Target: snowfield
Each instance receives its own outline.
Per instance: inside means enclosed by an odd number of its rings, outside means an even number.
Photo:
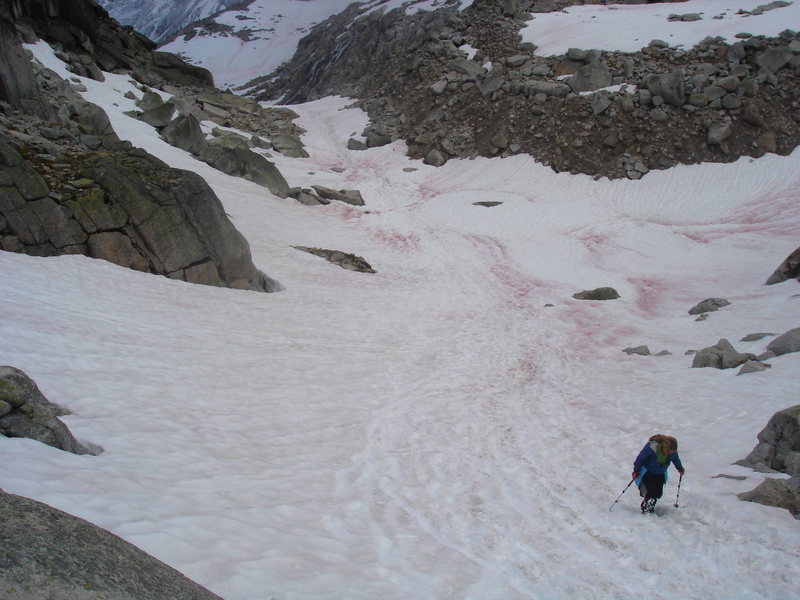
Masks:
[[[532,42],[538,46],[536,53],[544,56],[563,54],[571,47],[590,48],[613,51],[635,52],[648,45],[655,39],[666,41],[670,46],[688,49],[707,37],[722,37],[729,45],[739,41],[735,35],[742,33],[775,37],[785,29],[796,30],[800,24],[800,3],[795,1],[782,3],[753,0],[687,0],[653,4],[589,5],[573,6],[559,12],[537,14],[521,32],[523,41]],[[668,20],[672,16],[697,15],[699,20]]]
[[[163,142],[151,127],[122,114],[134,105],[123,94],[135,88],[126,77],[108,74],[105,84],[85,79],[87,98],[105,107],[118,134],[178,168],[195,170],[208,181],[251,246],[255,264],[287,289],[268,294],[191,285],[76,256],[41,259],[0,251],[0,361],[32,376],[49,399],[73,411],[63,419],[77,438],[104,448],[100,456],[74,456],[26,439],[0,439],[0,488],[55,506],[107,528],[229,600],[392,599],[798,599],[800,524],[788,511],[739,501],[735,494],[755,488],[766,476],[731,464],[749,453],[770,416],[800,399],[800,353],[775,358],[769,371],[738,376],[736,370],[692,369],[688,351],[729,339],[739,351],[761,353],[770,340],[738,342],[746,333],[783,331],[800,326],[800,288],[795,280],[768,287],[762,283],[799,242],[800,153],[653,171],[639,181],[612,181],[556,173],[528,158],[453,160],[438,169],[407,158],[402,142],[361,152],[346,150],[346,139],[366,126],[367,116],[339,97],[297,106],[309,159],[273,158],[291,185],[360,189],[367,205],[302,206],[247,181],[226,176]],[[677,510],[675,470],[659,506],[669,510],[664,518],[641,516],[634,487],[608,510],[628,482],[634,457],[654,432],[675,435],[686,471]],[[378,271],[374,275],[345,271],[292,245],[316,246],[360,254]],[[733,303],[701,322],[686,313],[695,303],[714,295]],[[622,299],[603,302],[573,300],[572,293],[600,286],[616,287]],[[32,47],[38,59],[65,74],[63,66],[42,43]],[[642,344],[669,356],[629,356],[622,349]],[[503,202],[489,209],[474,202]]]

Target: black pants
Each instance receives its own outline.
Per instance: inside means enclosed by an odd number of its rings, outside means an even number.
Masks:
[[[639,485],[640,495],[646,499],[655,498],[653,499],[658,499],[662,497],[665,480],[665,474],[655,474],[649,471],[644,474],[644,475]]]

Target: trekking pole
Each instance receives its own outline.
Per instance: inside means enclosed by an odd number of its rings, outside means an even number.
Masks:
[[[618,502],[627,490],[635,480],[631,478],[631,480],[622,492],[612,504],[609,509],[609,511],[612,511],[617,502]]]
[[[679,498],[681,483],[683,475],[683,473],[681,473],[679,477],[679,479],[677,491],[676,501],[674,505],[675,508],[679,508]]]

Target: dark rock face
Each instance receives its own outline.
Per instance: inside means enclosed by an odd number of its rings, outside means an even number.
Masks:
[[[109,17],[107,12],[96,3],[85,0],[26,0],[22,2],[10,1],[4,11],[21,27],[25,27],[46,41],[63,49],[63,56],[76,74],[103,80],[101,71],[130,71],[136,79],[149,85],[171,82],[186,85],[213,86],[213,78],[208,70],[187,64],[176,56],[166,53],[154,52],[155,44],[142,35],[120,25]]]
[[[68,169],[51,170],[46,163],[38,164],[43,176],[0,135],[0,248],[40,256],[64,254],[84,254],[135,269],[196,283],[263,291],[278,291],[281,286],[253,267],[247,242],[229,221],[217,197],[201,177],[192,173],[173,169],[141,150],[70,155],[61,159],[70,161]]]
[[[35,501],[0,491],[0,513],[4,517],[0,532],[0,597],[12,600],[39,600],[43,598],[70,600],[165,600],[222,600],[219,597],[153,557],[111,533],[86,521]]]
[[[42,103],[39,97],[38,89],[27,52],[23,49],[12,22],[0,15],[0,55],[3,59],[0,63],[0,101],[19,107],[26,112],[42,118],[54,118],[55,112],[46,103]]]
[[[75,439],[68,429],[57,417],[70,413],[46,399],[37,386],[23,371],[9,366],[0,366],[0,434],[10,437],[21,437],[33,439],[53,447],[76,454],[94,454],[95,452],[87,448]]]
[[[739,495],[740,499],[785,508],[800,519],[800,405],[777,412],[773,415],[766,426],[758,435],[758,444],[748,456],[735,463],[764,472],[781,472],[792,476],[787,480],[767,479],[754,490]]]

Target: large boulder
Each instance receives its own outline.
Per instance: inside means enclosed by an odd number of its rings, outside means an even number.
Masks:
[[[777,356],[800,351],[800,328],[794,328],[779,336],[770,342],[767,347],[767,350],[772,352]]]
[[[768,285],[782,282],[795,277],[800,282],[800,248],[798,248],[790,254],[765,282]]]
[[[737,462],[738,464],[761,471],[768,472],[772,471],[787,472],[793,475],[800,475],[800,467],[795,460],[800,452],[800,404],[777,412],[771,417],[767,424],[757,435],[758,443],[747,457]],[[790,465],[794,465],[792,473],[787,470]]]
[[[750,360],[757,360],[756,355],[749,353],[739,353],[727,339],[720,339],[716,345],[704,348],[696,353],[693,359],[692,368],[701,368],[708,367],[720,369],[734,368],[743,364]]]
[[[611,73],[608,67],[605,63],[597,61],[585,65],[566,81],[572,91],[577,93],[597,90],[611,85],[613,81]]]
[[[785,508],[800,519],[800,404],[777,412],[773,415],[765,427],[757,436],[759,442],[747,457],[735,463],[763,472],[781,472],[790,475],[790,479],[767,479],[753,490],[738,495],[740,499]]]
[[[198,119],[192,114],[180,115],[172,121],[161,131],[161,135],[167,143],[184,150],[198,157],[203,151],[206,145],[205,135],[202,130]]]
[[[289,186],[284,177],[273,163],[261,155],[241,146],[231,148],[219,146],[208,146],[202,151],[200,158],[215,168],[227,174],[246,178],[268,189],[277,196],[283,198],[289,197]]]
[[[77,441],[68,429],[57,417],[70,413],[64,409],[50,402],[41,392],[35,382],[22,371],[11,366],[0,366],[0,434],[9,437],[20,437],[29,438],[59,449],[76,454],[90,454],[95,453]]]
[[[684,75],[682,69],[677,69],[667,74],[661,74],[653,75],[647,78],[646,83],[647,88],[653,95],[662,97],[665,102],[676,107],[680,107],[684,104],[685,98]]]
[[[222,600],[218,596],[138,548],[98,526],[39,502],[0,491],[0,513],[3,519],[0,532],[0,597],[9,600],[40,600],[45,598],[59,600]]]
[[[276,291],[281,287],[254,267],[248,243],[230,222],[219,200],[203,178],[192,172],[173,169],[152,156],[140,151],[123,155],[93,157],[85,163],[83,173],[103,191],[108,201],[119,205],[129,217],[123,230],[139,253],[149,264],[149,271],[197,283],[263,291]]]

